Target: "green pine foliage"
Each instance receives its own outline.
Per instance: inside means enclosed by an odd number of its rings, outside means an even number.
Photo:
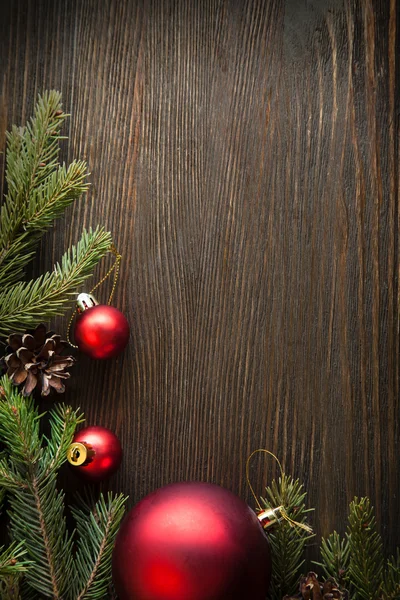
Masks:
[[[386,577],[383,586],[383,600],[400,600],[400,549],[397,549],[396,556],[391,557],[387,562]]]
[[[33,563],[25,558],[27,553],[23,543],[17,543],[13,542],[8,548],[0,547],[0,598],[9,599],[7,598],[17,599],[19,596],[19,585],[21,578],[32,564]]]
[[[348,538],[341,538],[339,534],[335,531],[327,537],[329,538],[322,538],[320,551],[322,562],[315,562],[315,564],[322,567],[325,578],[333,578],[340,586],[344,585],[349,562],[349,552],[350,550]]]
[[[6,193],[0,209],[0,338],[14,331],[23,331],[64,312],[70,305],[72,296],[87,277],[91,275],[95,266],[111,246],[111,236],[101,228],[83,232],[78,244],[65,253],[60,263],[56,264],[53,271],[45,274],[34,281],[23,282],[25,267],[34,256],[37,243],[43,234],[71,203],[87,191],[87,167],[84,161],[74,161],[68,166],[59,164],[59,142],[63,137],[60,132],[68,115],[63,112],[60,92],[50,91],[39,97],[32,119],[23,127],[14,126],[7,134],[6,165]]]
[[[382,540],[377,530],[375,515],[369,499],[365,497],[360,499],[355,498],[349,508],[348,526],[345,538],[341,538],[337,532],[322,540],[320,551],[322,561],[314,563],[322,567],[325,577],[332,577],[339,583],[342,590],[348,587],[351,600],[400,600],[400,552],[398,548],[396,556],[389,559],[385,565]]]
[[[65,308],[70,306],[77,289],[92,273],[94,267],[101,257],[105,255],[111,244],[111,236],[100,227],[95,230],[83,231],[81,240],[63,255],[61,262],[56,264],[53,271],[27,283],[21,282],[5,288],[0,294],[0,337],[5,336],[12,331],[21,331],[35,326],[38,322],[45,321],[56,315],[63,314]]]
[[[77,524],[77,532],[67,530],[64,509],[64,493],[57,489],[56,480],[59,469],[66,460],[67,449],[72,441],[76,426],[84,420],[79,411],[63,405],[56,405],[50,413],[50,436],[46,437],[40,433],[40,421],[43,415],[39,415],[32,398],[23,398],[5,375],[0,381],[2,392],[0,403],[0,440],[4,445],[8,455],[0,459],[0,488],[7,490],[10,507],[9,511],[11,536],[16,548],[26,552],[26,558],[31,563],[24,574],[24,596],[69,600],[104,598],[106,589],[110,582],[112,546],[124,511],[125,498],[121,496],[100,497],[92,512],[88,506],[73,511]]]
[[[292,595],[298,587],[298,582],[303,569],[304,561],[304,551],[308,540],[312,537],[309,533],[291,525],[287,521],[283,521],[268,534],[272,555],[272,577],[269,598],[273,600],[282,600],[285,594]],[[267,508],[274,508],[283,505],[289,517],[297,522],[306,524],[308,513],[313,509],[307,509],[305,501],[307,495],[302,484],[284,473],[278,481],[274,480],[266,490],[266,498],[261,498],[263,505]]]
[[[77,570],[74,582],[74,596],[75,600],[92,599],[102,599],[106,597],[111,577],[111,562],[113,545],[125,508],[125,499],[122,495],[114,496],[109,493],[106,499],[101,496],[92,511],[88,504],[82,503],[81,508],[74,508],[72,512],[77,524],[77,530],[79,538],[76,561],[75,562]]]
[[[376,522],[373,509],[368,498],[355,499],[350,505],[348,532],[350,560],[348,570],[348,576],[350,590],[353,600],[376,600],[381,597],[384,565],[382,540],[376,528]]]

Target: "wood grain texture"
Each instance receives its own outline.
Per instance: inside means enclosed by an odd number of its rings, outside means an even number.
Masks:
[[[278,0],[86,0],[18,0],[6,2],[1,25],[1,92],[0,139],[3,148],[6,127],[26,120],[39,90],[59,88],[71,117],[64,159],[87,158],[93,182],[88,197],[77,204],[44,240],[30,275],[49,269],[67,245],[78,239],[82,227],[102,223],[111,230],[124,259],[115,304],[125,312],[132,326],[131,343],[123,356],[105,365],[81,358],[65,400],[84,409],[88,423],[102,424],[116,430],[125,449],[124,465],[108,486],[129,493],[132,504],[152,490],[171,481],[197,479],[217,482],[251,501],[245,482],[245,458],[258,446],[275,451],[287,471],[305,482],[320,535],[343,529],[348,504],[354,495],[370,495],[376,508],[387,550],[393,550],[399,539],[399,281],[398,274],[399,208],[399,0],[282,1]],[[276,469],[261,458],[252,464],[252,483],[261,495]],[[66,318],[53,325],[65,331]],[[107,271],[105,262],[95,277]]]

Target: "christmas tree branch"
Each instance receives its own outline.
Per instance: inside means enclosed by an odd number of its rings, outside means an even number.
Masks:
[[[28,487],[26,481],[19,476],[15,471],[12,465],[9,464],[7,460],[3,459],[0,462],[0,484],[3,492],[7,490],[10,491],[15,491],[19,489],[27,489]]]
[[[45,510],[46,498],[41,489],[40,484],[37,478],[33,476],[31,484],[31,490],[32,490],[40,528],[40,532],[42,539],[45,552],[45,566],[49,572],[51,584],[51,593],[54,598],[58,600],[61,596],[61,589],[57,575],[56,550],[50,536],[55,533],[52,527],[57,524],[46,518]],[[61,500],[60,505],[63,500],[63,494],[58,494],[57,500]],[[66,543],[72,551],[72,546],[67,537]],[[62,522],[61,532],[64,528]]]
[[[100,599],[105,597],[111,576],[111,564],[112,552],[116,535],[124,513],[126,499],[123,495],[115,496],[109,493],[107,499],[101,495],[92,512],[86,504],[81,508],[72,511],[76,521],[79,537],[77,553],[75,562],[76,566],[75,595],[76,600]]]
[[[349,561],[349,541],[346,537],[342,539],[338,533],[335,531],[326,538],[322,538],[320,551],[322,560],[322,562],[318,562],[314,561],[314,564],[322,567],[326,578],[333,577],[340,585],[344,585],[344,579],[347,574],[347,572]]]
[[[86,163],[82,161],[74,161],[68,168],[61,166],[50,175],[43,184],[32,190],[31,194],[24,207],[20,212],[18,226],[12,242],[0,252],[0,286],[9,285],[19,279],[27,263],[31,259],[35,245],[44,232],[46,228],[50,227],[53,221],[62,214],[66,207],[87,190],[88,186],[84,182],[86,175]]]
[[[56,405],[50,414],[50,419],[51,435],[49,439],[45,438],[47,442],[47,447],[45,453],[44,462],[46,463],[45,470],[46,476],[53,472],[57,472],[65,461],[67,451],[72,441],[76,426],[84,421],[83,415],[81,415],[76,411],[72,411],[71,408],[62,404],[63,405]]]
[[[13,539],[17,542],[24,541],[28,557],[36,567],[26,572],[26,581],[42,596],[57,599],[63,598],[70,585],[73,575],[73,537],[67,532],[64,514],[64,494],[56,489],[57,470],[66,459],[65,447],[71,442],[76,426],[82,419],[79,413],[63,407],[57,407],[52,414],[52,434],[48,442],[39,432],[39,416],[31,398],[25,398],[19,394],[6,376],[0,381],[2,388],[2,399],[0,403],[0,437],[10,454],[10,459],[3,459],[3,463],[8,462],[9,473],[13,475],[11,483],[0,479],[0,483],[9,489],[11,531]],[[57,439],[62,445],[63,451],[59,454],[56,448]],[[66,417],[66,425],[62,426],[60,419],[63,413]],[[23,480],[24,486],[17,485]]]
[[[32,327],[39,321],[61,314],[69,304],[71,299],[77,288],[81,284],[91,275],[94,267],[101,258],[106,254],[111,244],[111,236],[100,227],[95,230],[83,231],[81,240],[63,255],[61,265],[57,263],[52,273],[48,273],[31,282],[25,283],[21,282],[6,288],[0,295],[0,337],[6,335],[10,331],[22,331],[27,328]]]
[[[298,584],[304,562],[304,552],[306,543],[311,536],[306,532],[300,529],[291,527],[288,522],[284,521],[273,529],[268,535],[272,552],[272,577],[269,597],[273,600],[281,600],[285,594],[293,594]],[[305,499],[306,493],[302,484],[284,473],[277,483],[275,479],[266,490],[267,496],[261,499],[266,508],[274,508],[283,505],[289,517],[300,523],[307,523],[307,513],[313,509],[306,509]]]
[[[6,449],[13,456],[12,471],[9,472],[16,476],[20,474],[23,479],[25,477],[28,464],[37,463],[41,455],[42,451],[41,443],[39,433],[39,417],[37,409],[34,405],[32,398],[23,399],[11,382],[6,376],[0,380],[1,390],[0,413],[0,438]],[[3,459],[2,463],[7,462],[7,459]]]
[[[15,126],[7,134],[7,152],[6,179],[8,191],[0,212],[0,269],[2,270],[14,253],[8,254],[15,239],[21,232],[31,205],[33,192],[45,184],[46,180],[51,176],[58,163],[59,143],[61,126],[68,115],[64,114],[61,107],[61,93],[51,90],[38,99],[33,117],[27,125],[19,128]]]
[[[383,600],[398,600],[400,597],[400,550],[398,548],[395,558],[394,556],[387,561],[387,568],[386,575],[383,587],[384,589]]]
[[[376,529],[376,523],[373,509],[368,498],[355,499],[350,505],[348,533],[350,557],[348,571],[348,577],[351,596],[353,600],[376,600],[381,598],[383,577],[383,553],[382,540]]]
[[[26,559],[26,551],[23,543],[17,543],[13,542],[6,550],[2,546],[0,549],[0,598],[6,600],[16,600],[20,598],[19,589],[19,584],[21,577],[28,569],[32,563]]]

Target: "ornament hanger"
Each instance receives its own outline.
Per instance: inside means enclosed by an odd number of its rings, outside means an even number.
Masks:
[[[257,516],[264,529],[266,529],[274,524],[279,523],[282,519],[289,523],[290,527],[296,527],[312,534],[313,532],[312,528],[304,524],[291,519],[288,514],[284,505],[273,508],[262,509],[262,508],[253,488],[250,481],[249,468],[250,462],[253,456],[258,453],[264,453],[270,455],[278,464],[280,471],[283,485],[284,485],[284,474],[282,466],[278,458],[271,452],[262,448],[260,448],[253,451],[248,458],[246,464],[246,477],[247,483],[257,505],[258,512]],[[283,500],[286,501],[286,489],[283,487]]]
[[[115,261],[114,263],[107,272],[97,284],[90,290],[89,294],[91,294],[104,283],[114,271],[113,283],[107,305],[111,305],[112,300],[115,293],[119,275],[120,265],[121,260],[122,256],[117,250],[113,243],[108,250],[115,256]],[[73,321],[75,318],[77,313],[76,309],[72,314],[68,323],[67,330],[67,340],[71,347],[76,348],[77,350],[78,346],[71,342],[70,336],[70,332]]]

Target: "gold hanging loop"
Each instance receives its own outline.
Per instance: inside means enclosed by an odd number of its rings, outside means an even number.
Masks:
[[[115,256],[115,260],[113,264],[107,272],[97,284],[91,289],[89,293],[91,294],[107,280],[110,275],[114,272],[113,284],[107,304],[110,305],[114,296],[119,276],[120,264],[122,256],[117,250],[113,243],[108,250]],[[73,348],[77,349],[79,347],[71,342],[70,336],[70,332],[72,324],[76,316],[76,310],[74,310],[69,320],[67,328],[67,341]]]
[[[248,458],[246,464],[246,477],[247,483],[256,503],[258,511],[259,511],[257,516],[263,527],[265,529],[283,520],[287,522],[291,527],[295,527],[303,530],[311,534],[313,533],[312,528],[305,524],[293,520],[288,514],[284,505],[273,508],[262,508],[253,488],[250,481],[249,470],[250,461],[255,454],[260,453],[265,453],[272,457],[277,463],[279,467],[281,476],[282,485],[284,485],[284,474],[282,466],[278,458],[271,452],[265,449],[260,448],[252,452]],[[286,490],[284,487],[282,495],[284,502],[286,497]],[[264,525],[263,521],[267,521]]]

